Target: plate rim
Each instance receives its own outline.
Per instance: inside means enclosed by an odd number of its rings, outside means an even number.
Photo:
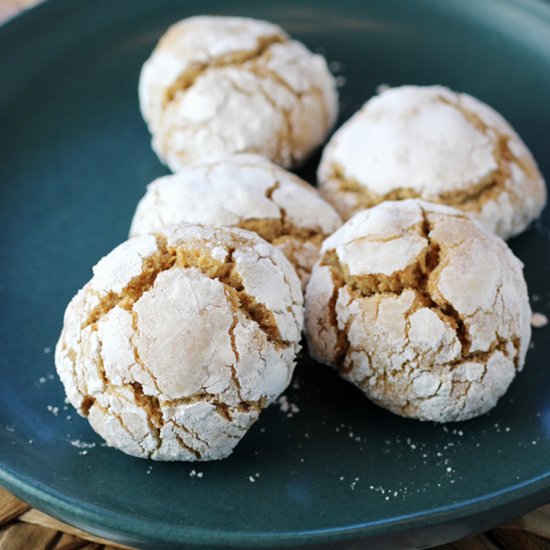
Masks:
[[[490,493],[413,513],[394,516],[381,520],[365,521],[341,527],[333,527],[308,530],[274,531],[225,531],[159,522],[121,513],[73,498],[12,469],[3,462],[0,455],[0,484],[17,496],[51,515],[94,534],[129,543],[159,542],[159,538],[152,537],[152,533],[163,533],[162,542],[166,544],[179,543],[209,546],[222,545],[234,547],[267,547],[351,541],[390,534],[396,534],[423,528],[440,526],[515,503],[522,503],[526,511],[550,501],[550,466],[545,473]],[[44,16],[49,17],[68,9],[79,10],[87,3],[76,0],[44,0],[14,15],[0,26],[0,42],[8,37],[17,39],[20,25],[32,25]],[[542,19],[550,32],[550,0],[499,0],[503,4],[511,5],[540,23]],[[455,10],[460,2],[449,2]]]
[[[39,508],[64,521],[70,522],[76,518],[76,527],[85,525],[84,529],[100,536],[107,535],[114,540],[118,539],[123,542],[131,540],[158,542],[158,538],[151,537],[151,531],[168,535],[161,540],[165,543],[201,544],[210,546],[253,547],[267,547],[360,540],[388,534],[439,526],[506,506],[513,502],[529,502],[525,511],[533,507],[532,500],[536,501],[535,507],[550,501],[550,471],[491,493],[446,505],[375,521],[366,521],[347,526],[297,531],[254,531],[250,532],[213,530],[205,528],[177,525],[144,519],[87,504],[80,500],[76,501],[67,496],[41,484],[34,485],[23,475],[12,472],[0,462],[0,480],[6,488]]]

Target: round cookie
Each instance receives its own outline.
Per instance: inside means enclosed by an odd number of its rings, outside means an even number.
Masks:
[[[505,239],[519,233],[533,220],[539,216],[546,202],[545,183],[530,152],[511,126],[492,108],[469,95],[455,93],[441,86],[403,86],[385,91],[370,100],[336,132],[324,151],[318,173],[319,186],[322,194],[333,204],[345,219],[362,209],[371,207],[384,201],[417,198],[449,205],[467,212],[489,229]]]
[[[303,299],[298,278],[283,254],[251,232],[238,229],[188,225],[167,227],[157,234],[137,237],[118,246],[94,267],[94,276],[77,294],[67,307],[62,333],[56,348],[56,367],[71,403],[109,444],[131,455],[159,460],[209,460],[227,457],[265,407],[278,397],[290,381],[301,336]]]
[[[387,201],[355,215],[323,243],[320,260],[313,269],[306,293],[306,331],[310,352],[318,361],[336,367],[342,377],[356,385],[375,403],[399,415],[438,422],[465,420],[487,412],[505,392],[516,374],[523,366],[530,338],[530,307],[521,263],[502,240],[458,210],[417,200]]]
[[[304,288],[314,264],[318,258],[321,242],[342,224],[340,217],[333,207],[320,197],[317,190],[296,176],[259,156],[250,154],[238,154],[215,161],[199,163],[183,168],[179,173],[159,178],[149,185],[136,210],[129,236],[148,233],[165,225],[184,222],[211,225],[235,226],[254,231],[283,252],[294,266]]]
[[[313,149],[324,141],[337,116],[337,94],[334,80],[323,57],[312,53],[301,43],[291,39],[279,26],[263,21],[238,17],[198,16],[182,20],[168,29],[143,67],[139,83],[139,99],[142,113],[152,135],[152,145],[159,158],[175,172],[190,162],[236,152],[259,153],[286,167],[293,167],[303,162]]]

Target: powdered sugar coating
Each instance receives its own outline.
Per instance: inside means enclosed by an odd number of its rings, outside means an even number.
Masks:
[[[56,348],[56,367],[71,403],[108,443],[131,455],[159,460],[205,460],[222,458],[228,455],[263,409],[277,398],[290,382],[301,335],[303,301],[299,282],[291,265],[281,253],[251,232],[235,229],[186,225],[167,227],[156,234],[137,237],[121,244],[95,266],[93,278],[77,294],[66,309],[63,331]]]
[[[456,209],[415,200],[389,201],[355,215],[323,243],[320,260],[313,269],[306,293],[306,330],[310,353],[319,361],[339,369],[341,376],[359,387],[376,403],[400,415],[440,422],[464,420],[488,412],[505,392],[517,372],[522,369],[530,338],[530,306],[521,264],[504,242]]]
[[[148,186],[147,192],[138,204],[130,231],[130,236],[148,233],[171,223],[196,223],[206,225],[236,226],[254,231],[283,252],[295,267],[303,286],[307,283],[311,269],[318,258],[321,242],[341,225],[341,218],[331,205],[321,198],[317,190],[296,176],[258,155],[239,154],[212,161],[198,163],[182,169],[179,173],[158,178]]]
[[[468,212],[488,229],[505,238],[521,232],[534,219],[540,215],[546,200],[545,183],[530,152],[511,126],[492,108],[471,96],[453,92],[441,86],[405,86],[386,90],[370,100],[347,122],[337,131],[325,149],[318,173],[321,192],[347,218],[357,211],[387,200],[418,198],[450,205]]]
[[[312,53],[299,42],[291,40],[279,26],[263,21],[238,17],[198,16],[182,20],[168,29],[143,67],[139,84],[139,94],[142,113],[153,136],[152,145],[159,158],[175,172],[190,162],[236,152],[260,153],[287,168],[302,163],[312,150],[323,142],[337,115],[337,94],[334,80],[323,57]]]

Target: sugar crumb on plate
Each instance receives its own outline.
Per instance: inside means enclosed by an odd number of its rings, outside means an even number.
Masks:
[[[92,442],[88,442],[82,441],[78,439],[73,439],[75,440],[70,440],[69,443],[73,446],[79,449],[90,449],[95,447],[96,443]]]
[[[548,317],[545,315],[539,312],[533,312],[531,319],[531,326],[534,328],[540,328],[545,327],[548,323]]]

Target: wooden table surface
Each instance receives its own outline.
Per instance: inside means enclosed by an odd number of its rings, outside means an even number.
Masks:
[[[57,520],[31,507],[0,487],[0,550],[93,550],[127,548],[91,535]],[[550,549],[550,504],[524,516],[481,535],[438,547],[439,550],[537,550]],[[35,4],[40,0],[0,0],[0,24],[31,5]]]

